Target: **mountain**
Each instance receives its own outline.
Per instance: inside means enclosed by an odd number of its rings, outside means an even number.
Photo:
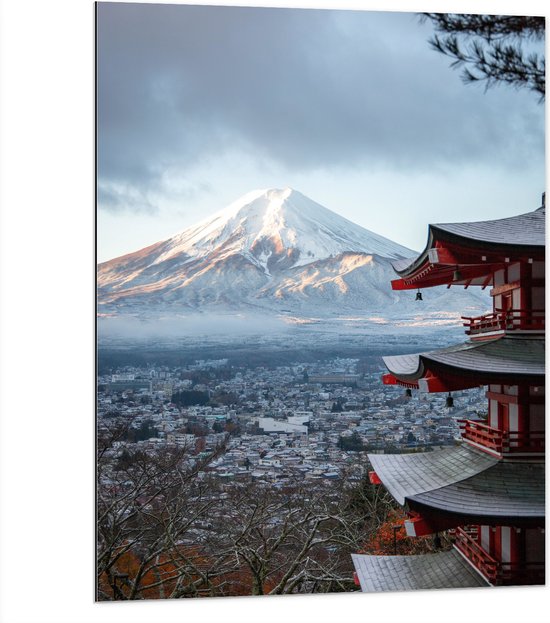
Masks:
[[[390,261],[416,255],[413,251],[347,220],[294,190],[288,188],[252,191],[221,211],[169,239],[98,265],[98,312],[107,316],[123,314],[145,318],[171,314],[178,315],[194,312],[211,312],[228,313],[242,311],[324,317],[350,313],[368,315],[378,319],[419,314],[419,307],[414,301],[414,292],[392,292],[390,282],[395,276]],[[424,294],[423,313],[463,311],[470,308],[478,312],[487,308],[484,298],[469,292],[449,293],[438,288]]]

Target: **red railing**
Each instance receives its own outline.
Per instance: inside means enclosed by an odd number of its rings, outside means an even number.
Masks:
[[[473,526],[467,529],[456,528],[455,533],[455,547],[487,578],[490,583],[495,584],[497,580],[499,562],[488,554],[479,544],[479,530]]]
[[[545,435],[544,431],[523,431],[519,432],[509,431],[505,431],[493,428],[477,420],[458,420],[463,438],[479,444],[500,454],[521,453],[544,453],[545,449]]]
[[[465,321],[462,326],[467,327],[465,333],[468,335],[475,335],[480,333],[513,330],[536,331],[544,331],[545,327],[545,314],[544,310],[530,310],[511,309],[504,311],[500,310],[496,310],[492,313],[477,317],[460,317]]]
[[[480,546],[479,528],[475,526],[463,528],[458,528],[454,531],[455,535],[455,546],[487,579],[492,585],[543,584],[545,579],[545,562],[503,562],[495,559]]]

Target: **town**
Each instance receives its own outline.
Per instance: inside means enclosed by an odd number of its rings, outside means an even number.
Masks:
[[[126,445],[137,444],[145,450],[164,446],[186,448],[195,456],[207,456],[219,447],[223,448],[208,465],[208,472],[227,482],[249,477],[279,487],[294,479],[337,480],[359,450],[380,453],[428,451],[457,443],[460,437],[460,420],[485,418],[486,402],[484,389],[447,394],[424,394],[382,384],[383,364],[378,358],[364,360],[351,357],[304,363],[297,362],[271,367],[230,364],[227,358],[197,360],[185,366],[148,365],[144,367],[122,366],[98,377],[97,433],[119,423],[127,424],[127,436],[116,442],[117,455]]]

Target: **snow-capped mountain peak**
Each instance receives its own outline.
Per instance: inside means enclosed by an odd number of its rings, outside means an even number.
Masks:
[[[392,260],[414,256],[414,252],[350,221],[290,188],[256,190],[248,193],[222,210],[167,240],[98,265],[98,308],[102,314],[130,314],[150,316],[191,311],[252,309],[256,312],[335,314],[345,310],[362,313],[389,314],[393,308],[403,315],[410,293],[392,292],[390,282],[396,276],[390,264]],[[462,311],[466,306],[455,296]],[[435,310],[439,295],[433,294]],[[428,311],[430,294],[423,309]],[[447,302],[440,309],[449,308]]]
[[[160,263],[183,253],[191,258],[203,257],[217,250],[224,255],[239,253],[250,254],[255,257],[268,254],[290,253],[293,258],[292,266],[299,266],[347,251],[375,254],[392,259],[413,256],[412,251],[361,227],[327,209],[292,188],[256,190],[248,193],[225,208],[169,240],[163,253],[156,258],[155,263]]]

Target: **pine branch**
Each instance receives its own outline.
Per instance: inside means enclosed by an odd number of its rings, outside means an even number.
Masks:
[[[517,88],[525,88],[538,94],[542,102],[545,97],[545,59],[543,54],[532,53],[527,54],[523,51],[522,42],[530,40],[543,40],[545,33],[545,19],[539,17],[444,14],[426,13],[421,16],[422,20],[430,19],[435,27],[436,33],[429,41],[430,47],[452,59],[451,68],[462,68],[462,80],[466,83],[474,83],[485,82],[486,90],[501,83]]]

